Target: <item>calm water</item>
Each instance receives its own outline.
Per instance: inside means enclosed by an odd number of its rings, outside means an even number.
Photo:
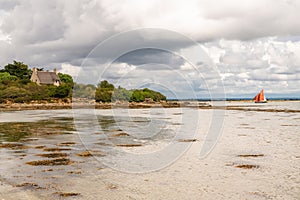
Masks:
[[[181,156],[190,146],[191,142],[182,142],[194,139],[203,127],[211,126],[216,127],[215,120],[221,118],[225,118],[227,114],[223,111],[216,114],[213,110],[203,110],[184,108],[157,108],[153,109],[141,109],[83,110],[41,110],[6,112],[0,112],[0,159],[0,176],[1,180],[14,186],[36,191],[43,198],[50,195],[53,199],[57,198],[56,191],[63,191],[64,185],[72,179],[85,180],[95,174],[103,173],[103,169],[110,168],[127,172],[146,172],[165,167]],[[267,104],[254,104],[235,102],[230,102],[226,105],[279,109],[287,109],[300,110],[300,102],[271,102]],[[42,165],[31,165],[30,162],[60,159],[64,158],[65,163]],[[230,111],[232,113],[239,113],[239,120],[244,116],[252,117],[254,112]],[[279,113],[280,116],[288,117],[290,113]]]
[[[108,167],[127,172],[144,172],[158,169],[166,166],[183,153],[191,144],[179,141],[183,139],[193,139],[199,125],[199,111],[195,109],[183,109],[179,108],[169,109],[156,108],[154,109],[129,109],[95,110],[86,109],[76,110],[35,110],[8,112],[2,112],[0,116],[0,137],[1,147],[0,164],[1,178],[12,185],[17,186],[23,184],[30,189],[39,189],[51,194],[55,191],[54,185],[60,185],[67,179],[73,178],[74,174],[84,177],[101,169]],[[28,163],[52,160],[63,158],[66,163],[61,163],[57,165],[52,163],[32,165]]]

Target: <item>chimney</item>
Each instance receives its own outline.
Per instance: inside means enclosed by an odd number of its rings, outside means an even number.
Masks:
[[[37,74],[37,68],[35,66],[33,69],[33,73],[36,74]]]
[[[57,70],[55,67],[53,71],[56,75],[57,73],[58,75]]]

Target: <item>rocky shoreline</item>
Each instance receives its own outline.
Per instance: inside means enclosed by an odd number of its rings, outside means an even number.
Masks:
[[[201,108],[209,108],[212,106],[207,102],[199,102],[177,101],[172,101],[150,102],[122,102],[106,103],[96,102],[89,100],[76,100],[72,102],[70,100],[66,101],[59,101],[49,102],[45,101],[25,103],[10,103],[12,102],[0,104],[0,111],[7,111],[30,110],[41,110],[64,109],[79,109],[90,108],[101,109],[124,108],[130,108],[134,109],[145,108],[176,108],[180,107]]]
[[[256,105],[212,105],[208,102],[186,101],[173,101],[151,102],[123,102],[105,103],[90,101],[67,101],[65,102],[62,101],[58,102],[43,102],[21,103],[12,103],[0,104],[0,111],[10,111],[33,110],[46,110],[69,109],[113,109],[117,108],[132,109],[155,108],[186,108],[209,109],[236,110],[248,111],[277,112],[287,112],[296,113],[300,112],[299,110],[290,109],[270,108],[266,108],[260,107]]]

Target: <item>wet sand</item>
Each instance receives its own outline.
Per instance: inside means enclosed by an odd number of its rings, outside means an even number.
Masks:
[[[38,135],[38,140],[24,140],[21,145],[1,147],[1,173],[5,172],[7,174],[1,174],[0,197],[5,200],[12,199],[295,199],[299,199],[300,193],[300,150],[299,146],[300,136],[300,114],[295,112],[275,112],[232,110],[226,110],[222,135],[212,152],[205,159],[200,159],[200,150],[208,131],[212,110],[200,110],[201,125],[194,138],[184,138],[179,142],[192,144],[184,155],[165,168],[152,172],[136,174],[122,172],[111,169],[98,161],[93,155],[101,157],[103,152],[86,152],[79,139],[75,134]],[[49,154],[54,152],[59,153],[63,157],[69,159],[73,162],[60,165],[29,165],[25,162],[49,159],[38,154]],[[116,144],[128,136],[120,130],[111,130],[111,138],[117,140]],[[118,147],[121,148],[132,148],[138,150],[145,147],[143,145],[134,147]],[[171,116],[180,116],[180,112],[175,110]],[[56,125],[57,130],[67,128]],[[177,127],[180,123],[173,121]],[[139,112],[145,112],[148,110],[140,110]],[[44,133],[50,130],[43,129]],[[22,152],[25,148],[26,154]],[[39,129],[32,129],[33,132]],[[72,132],[72,128],[67,130]],[[99,141],[99,145],[104,145]]]

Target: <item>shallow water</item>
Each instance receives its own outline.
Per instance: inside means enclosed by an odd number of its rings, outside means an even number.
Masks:
[[[1,113],[0,122],[1,162],[0,164],[1,178],[12,185],[17,186],[23,185],[27,189],[37,190],[44,195],[53,195],[64,182],[74,176],[83,178],[104,168],[112,167],[118,170],[126,161],[134,159],[129,159],[128,156],[133,156],[135,160],[140,154],[145,155],[163,148],[182,134],[182,109],[166,109],[94,110],[84,110],[46,110],[20,111]],[[70,163],[57,163],[56,157],[66,159]],[[48,157],[55,156],[50,163]],[[137,169],[142,169],[140,165]],[[180,145],[186,147],[189,145]],[[114,158],[115,162],[111,162]],[[126,171],[125,167],[122,171]]]
[[[240,107],[238,106],[253,108],[268,109],[272,109],[277,110],[275,109],[280,109],[285,110],[283,109],[290,110],[300,110],[300,101],[270,101],[267,103],[258,103],[246,102],[233,101],[229,102],[226,102],[226,105],[229,106],[235,106]]]
[[[121,197],[125,199],[143,198],[150,199],[199,199],[199,196],[219,199],[233,197],[238,198],[243,197],[263,199],[268,198],[279,199],[284,196],[293,199],[298,195],[300,190],[296,183],[300,181],[298,173],[300,153],[299,149],[300,117],[299,113],[268,113],[260,112],[228,111],[217,117],[223,117],[225,121],[223,138],[212,152],[215,157],[209,157],[203,160],[199,160],[200,146],[212,138],[206,137],[208,130],[213,125],[215,117],[212,110],[203,110],[183,108],[153,109],[74,110],[43,110],[4,112],[0,113],[0,161],[0,178],[1,182],[11,185],[17,190],[21,190],[26,193],[30,191],[39,199],[73,198],[78,199],[99,199],[99,194],[105,199],[117,199]],[[231,188],[224,186],[222,191],[215,188],[216,192],[209,191],[215,187],[219,187],[220,181],[230,183],[230,179],[238,183],[248,179],[248,187],[236,188],[236,192]],[[262,107],[285,109],[299,109],[299,102],[276,102],[262,105]],[[278,174],[279,179],[271,184],[275,187],[286,184],[292,185],[293,189],[285,187],[281,190],[277,188],[278,192],[269,188],[269,179],[274,178],[274,174]],[[32,165],[31,161],[46,161],[54,161],[45,165]],[[14,199],[14,195],[0,192],[4,199]],[[74,197],[63,197],[62,193],[73,193]],[[208,189],[199,191],[195,188],[205,188],[205,184]],[[189,195],[181,195],[188,190],[192,193]],[[283,170],[281,166],[285,160],[287,162]],[[243,106],[254,106],[248,104],[238,103]],[[161,186],[166,190],[158,189],[157,185]],[[62,158],[67,162],[57,162]],[[253,176],[257,179],[255,187]],[[140,174],[129,174],[136,171]],[[247,169],[239,169],[240,165]],[[236,170],[252,170],[247,172]],[[57,156],[49,158],[43,156]],[[246,168],[256,166],[251,169]]]

